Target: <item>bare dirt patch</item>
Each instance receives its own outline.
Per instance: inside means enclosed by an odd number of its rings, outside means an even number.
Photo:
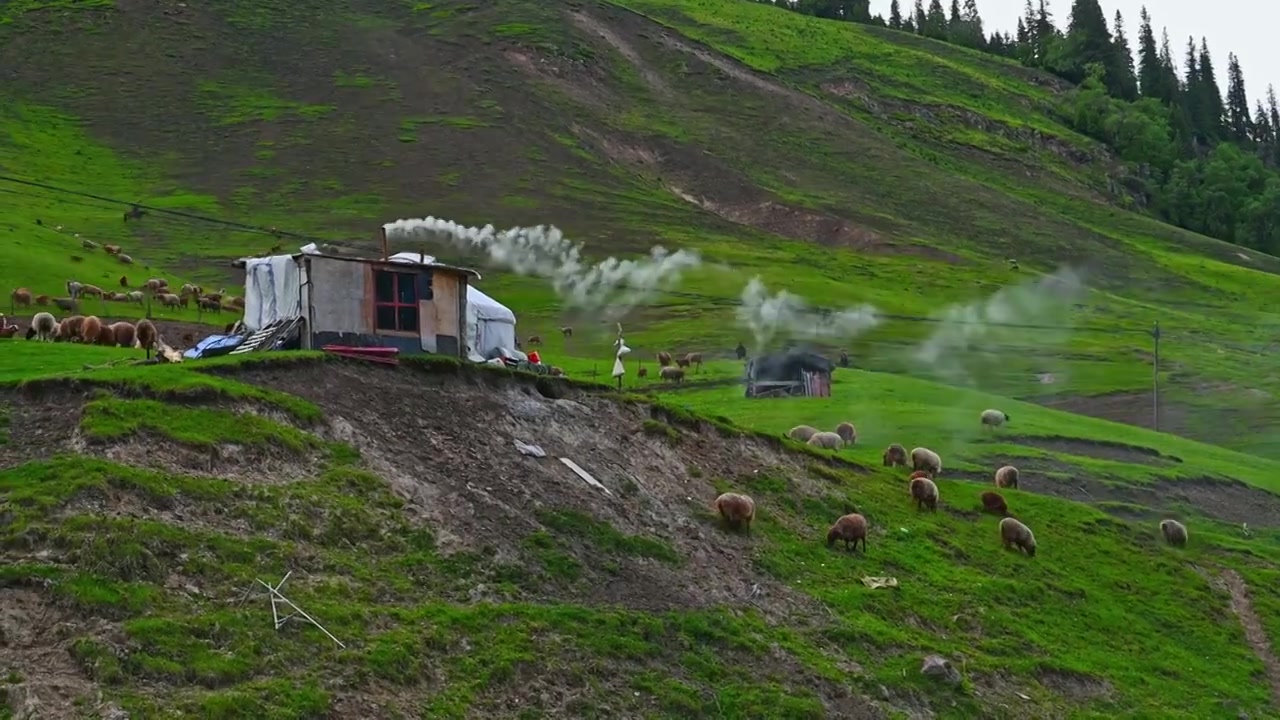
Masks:
[[[1223,569],[1219,580],[1230,594],[1232,611],[1238,616],[1244,629],[1247,641],[1266,668],[1266,673],[1272,692],[1273,704],[1280,707],[1280,660],[1275,655],[1262,623],[1253,607],[1246,582],[1235,570]]]
[[[0,469],[13,467],[32,460],[46,459],[66,450],[68,441],[79,425],[84,396],[50,398],[44,401],[30,401],[17,391],[0,389],[0,404],[6,405],[9,416],[8,441],[0,455]]]
[[[1043,686],[1073,702],[1087,702],[1107,697],[1112,693],[1113,689],[1110,683],[1104,680],[1082,673],[1060,670],[1045,670],[1037,674],[1038,680]]]
[[[1155,449],[1121,443],[1096,440],[1087,440],[1059,437],[1010,436],[1002,436],[1002,441],[1036,448],[1047,451],[1133,464],[1169,466],[1182,462],[1180,458],[1164,455]]]
[[[659,74],[650,67],[633,46],[612,30],[607,24],[592,16],[582,12],[569,12],[568,14],[573,23],[583,30],[593,34],[603,39],[633,65],[647,84],[654,90],[663,95],[670,95],[670,90]]]
[[[59,609],[48,599],[35,590],[23,588],[2,588],[0,592],[0,672],[9,679],[21,679],[5,687],[9,710],[14,718],[58,718],[79,717],[82,707],[92,708],[101,704],[101,694],[73,661],[70,648],[75,639],[84,636],[94,622],[77,618]]]
[[[1149,393],[1117,392],[1093,396],[1051,395],[1024,398],[1028,401],[1059,410],[1145,428],[1154,428],[1151,397]],[[1188,432],[1189,411],[1174,403],[1162,403],[1160,409],[1160,429],[1165,432],[1191,438],[1196,437]]]

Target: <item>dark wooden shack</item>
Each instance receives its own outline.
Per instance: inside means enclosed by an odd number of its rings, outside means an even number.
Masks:
[[[835,364],[820,354],[803,351],[789,351],[752,358],[746,365],[746,398],[797,396],[831,397],[831,379]]]

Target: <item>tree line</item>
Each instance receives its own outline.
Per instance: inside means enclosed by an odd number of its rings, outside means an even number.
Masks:
[[[946,10],[940,0],[918,0],[905,12],[899,0],[892,0],[888,19],[870,13],[870,0],[755,0],[817,17],[884,26],[1015,60],[1026,66],[1047,71],[1078,86],[1065,95],[1058,108],[1062,119],[1076,130],[1109,145],[1124,160],[1135,165],[1141,202],[1163,220],[1187,229],[1272,254],[1280,254],[1280,111],[1273,86],[1251,108],[1241,65],[1235,54],[1228,54],[1224,95],[1215,63],[1204,39],[1189,38],[1180,63],[1175,56],[1165,29],[1157,42],[1150,15],[1143,7],[1137,35],[1136,57],[1119,10],[1110,24],[1098,0],[1073,0],[1065,30],[1057,26],[1048,0],[1027,1],[1014,33],[986,32],[975,0],[951,0]]]

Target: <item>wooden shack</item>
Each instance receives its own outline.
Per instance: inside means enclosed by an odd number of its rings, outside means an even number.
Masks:
[[[830,397],[832,372],[836,366],[829,359],[815,353],[800,351],[790,351],[760,356],[750,359],[746,366],[746,398],[799,396],[814,397]]]

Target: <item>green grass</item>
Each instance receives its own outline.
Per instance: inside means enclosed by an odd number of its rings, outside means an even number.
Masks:
[[[213,408],[177,408],[157,400],[126,400],[105,394],[85,405],[80,424],[86,437],[102,440],[126,438],[144,432],[169,437],[179,442],[198,447],[211,448],[224,443],[234,443],[260,449],[275,446],[301,453],[320,444],[317,438],[253,413],[239,413]]]

